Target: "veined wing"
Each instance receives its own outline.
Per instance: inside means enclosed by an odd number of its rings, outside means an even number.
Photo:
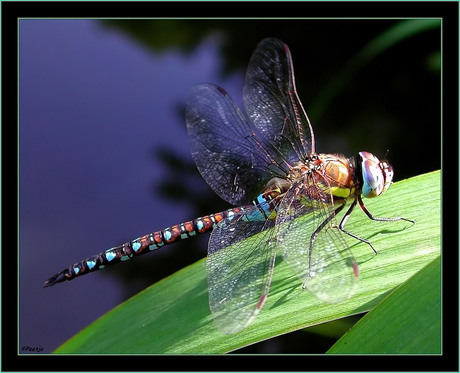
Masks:
[[[310,291],[323,301],[330,302],[338,302],[351,297],[358,278],[358,267],[352,254],[340,231],[338,230],[334,212],[340,205],[333,205],[332,195],[321,190],[314,182],[312,176],[307,176],[307,180],[299,180],[293,183],[280,204],[276,220],[276,242],[285,260],[303,282],[303,287]]]
[[[269,244],[274,232],[272,228],[276,219],[266,219],[259,206],[247,205],[238,213],[221,221],[214,229],[210,237],[207,260],[207,271],[210,308],[215,322],[221,331],[227,334],[233,334],[244,328],[256,317],[263,305],[268,294],[274,268],[276,256],[276,246]],[[269,203],[276,203],[277,199]]]
[[[302,106],[296,92],[293,64],[288,46],[278,39],[268,38],[260,42],[251,58],[247,71],[243,95],[246,111],[250,119],[272,145],[281,152],[282,156],[289,162],[305,161],[310,154],[315,152],[313,131],[307,115]]]
[[[201,84],[193,87],[188,100],[186,111],[187,128],[191,142],[191,149],[193,158],[201,174],[208,184],[221,198],[234,205],[240,205],[251,202],[260,192],[267,182],[275,176],[283,177],[287,171],[282,169],[278,157],[269,144],[264,144],[259,140],[239,109],[230,97],[222,88],[212,84]]]

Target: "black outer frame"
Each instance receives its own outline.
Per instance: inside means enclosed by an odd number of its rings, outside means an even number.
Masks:
[[[19,171],[17,159],[15,168],[8,167],[13,158],[12,153],[17,156],[18,130],[12,123],[17,123],[17,86],[18,58],[17,48],[18,32],[17,24],[19,18],[48,18],[177,17],[225,17],[259,18],[272,17],[287,19],[305,17],[349,18],[422,17],[442,18],[443,52],[443,128],[443,149],[457,149],[457,157],[443,157],[442,167],[450,171],[442,173],[442,183],[449,186],[458,184],[458,170],[458,2],[264,2],[263,6],[255,2],[129,2],[1,2],[2,86],[2,174],[7,183],[2,183],[2,199],[18,198],[17,176],[11,177],[11,170]],[[2,352],[1,371],[84,371],[88,370],[119,371],[151,371],[155,369],[166,371],[236,371],[241,370],[274,371],[304,371],[308,370],[325,371],[339,370],[344,371],[400,370],[423,371],[458,371],[458,250],[458,193],[449,193],[449,219],[442,219],[446,223],[457,222],[451,229],[443,230],[443,243],[447,242],[452,250],[445,251],[450,260],[443,260],[443,326],[443,354],[438,356],[386,356],[268,355],[261,356],[249,355],[190,355],[172,356],[168,355],[138,356],[18,355],[17,330],[18,326],[18,286],[12,286],[8,280],[14,277],[16,255],[10,253],[11,241],[2,249]],[[8,225],[15,221],[10,215],[14,208],[8,205],[2,220],[2,227],[8,238],[17,236],[17,227]],[[451,218],[452,205],[457,207],[457,220]],[[456,244],[448,235],[456,232]],[[457,274],[454,280],[452,273]]]

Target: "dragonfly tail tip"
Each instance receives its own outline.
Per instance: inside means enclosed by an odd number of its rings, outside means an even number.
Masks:
[[[66,278],[63,270],[63,272],[58,273],[43,282],[43,287],[49,287],[54,285],[57,283],[62,282],[66,280]]]

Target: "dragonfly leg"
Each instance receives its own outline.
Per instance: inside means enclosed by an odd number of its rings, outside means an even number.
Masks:
[[[318,227],[311,236],[310,238],[308,254],[308,262],[309,260],[308,267],[308,275],[305,281],[304,282],[302,287],[305,288],[308,281],[312,278],[311,273],[311,269],[312,261],[311,263],[313,245],[317,237],[320,232],[345,206],[346,202],[347,201],[343,200],[341,205],[334,210]]]
[[[413,224],[415,224],[415,222],[416,221],[401,217],[386,218],[382,217],[377,217],[373,216],[371,212],[368,211],[361,198],[361,196],[358,197],[358,201],[359,203],[361,208],[364,212],[371,220],[378,221],[390,221],[388,222],[403,220],[403,221],[407,221]],[[356,205],[356,199],[353,204]]]
[[[360,195],[358,198],[354,200],[350,207],[345,214],[339,225],[338,229],[344,233],[364,243],[368,244],[375,254],[378,253],[369,241],[351,233],[344,229],[345,225],[352,212],[358,201],[361,208],[370,219],[374,221],[383,221],[390,222],[402,220],[407,221],[413,224],[416,222],[406,218],[400,217],[388,218],[376,217],[371,214],[367,209],[364,204]]]
[[[339,230],[348,235],[364,243],[368,244],[375,254],[377,254],[378,253],[369,241],[358,236],[344,229],[344,227],[351,214],[352,211],[355,207],[358,200],[360,201],[360,206],[365,206],[363,205],[360,197],[357,198],[359,199],[355,199],[345,214],[340,223],[338,227]],[[370,218],[370,213],[366,210],[366,215],[367,213]]]

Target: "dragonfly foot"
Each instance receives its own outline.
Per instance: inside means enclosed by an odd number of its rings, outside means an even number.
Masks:
[[[302,290],[303,290],[307,289],[307,285],[308,281],[310,281],[312,277],[309,274],[302,284]]]

